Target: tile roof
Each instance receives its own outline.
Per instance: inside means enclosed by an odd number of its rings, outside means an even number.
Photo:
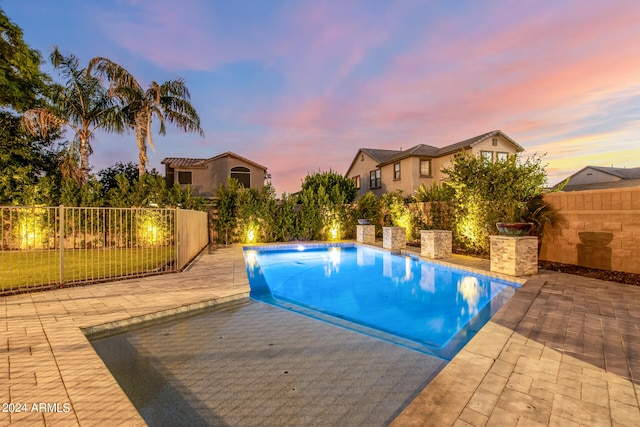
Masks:
[[[207,168],[206,163],[225,157],[233,157],[255,166],[266,171],[267,167],[260,164],[230,151],[226,152],[210,158],[205,159],[191,158],[169,157],[162,160],[161,163],[167,165],[172,168]]]
[[[406,158],[415,156],[440,157],[468,148],[472,147],[483,141],[499,134],[508,140],[516,146],[516,152],[525,151],[522,147],[505,134],[499,130],[494,130],[456,143],[446,146],[440,148],[424,144],[420,144],[403,151],[396,151],[396,154],[383,160],[379,160],[381,166]],[[391,151],[389,150],[377,150],[380,151]],[[364,151],[368,149],[360,149]]]
[[[359,150],[367,154],[377,162],[384,162],[402,152],[399,150],[375,149],[366,148],[362,148]]]
[[[590,166],[586,166],[589,168],[618,177],[624,180],[635,179],[640,179],[640,167],[632,168],[618,168],[610,167]]]
[[[161,163],[169,166],[170,167],[196,167],[200,166],[205,167],[202,164],[208,159],[187,158],[169,157],[162,160]]]

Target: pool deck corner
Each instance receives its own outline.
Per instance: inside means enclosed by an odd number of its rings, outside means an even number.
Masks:
[[[533,425],[592,426],[637,426],[640,419],[640,287],[625,285],[541,270],[538,275],[526,277],[522,287],[434,379],[417,396],[390,425],[396,426],[516,426]],[[249,287],[241,245],[206,249],[186,272],[50,291],[0,297],[0,404],[27,404],[0,412],[0,425],[46,426],[50,425],[81,426],[104,425],[143,426],[144,421],[92,347],[86,335],[207,306],[219,302],[249,297]],[[455,255],[447,262],[487,273],[489,261]]]

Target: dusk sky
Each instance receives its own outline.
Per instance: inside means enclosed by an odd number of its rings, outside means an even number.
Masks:
[[[553,1],[303,0],[228,1],[218,0],[0,0],[0,5],[11,20],[23,29],[26,42],[46,59],[45,69],[56,81],[60,78],[47,62],[52,46],[79,56],[83,65],[96,56],[105,56],[122,65],[145,84],[185,77],[206,137],[182,133],[169,125],[167,137],[154,134],[157,152],[149,151],[150,165],[165,173],[160,161],[166,157],[208,158],[229,150],[267,166],[277,193],[297,191],[306,173],[332,169],[344,174],[359,148],[406,149],[421,143],[442,147],[499,128],[526,149],[525,155],[545,154],[550,185],[588,165],[640,167],[640,0],[557,0]],[[90,159],[94,173],[117,162],[138,162],[134,134],[122,135],[99,134],[92,143],[94,153]]]

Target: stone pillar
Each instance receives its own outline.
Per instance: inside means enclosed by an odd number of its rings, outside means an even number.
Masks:
[[[404,227],[383,227],[383,248],[393,250],[400,250],[406,248],[406,231]]]
[[[375,225],[356,225],[357,236],[356,240],[358,243],[375,244]]]
[[[515,276],[537,274],[538,270],[538,238],[535,236],[524,236],[520,237],[504,236],[490,236],[490,271]]]
[[[452,232],[444,230],[421,230],[421,256],[430,258],[439,259],[450,258],[452,253]]]

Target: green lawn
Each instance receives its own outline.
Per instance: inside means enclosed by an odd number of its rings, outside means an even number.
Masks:
[[[175,258],[175,248],[173,246],[154,248],[98,249],[84,249],[64,250],[64,283],[96,281],[112,278],[146,274],[163,271],[173,271]],[[60,255],[58,251],[43,250],[33,251],[0,251],[0,293],[23,287],[36,287],[60,284]]]

